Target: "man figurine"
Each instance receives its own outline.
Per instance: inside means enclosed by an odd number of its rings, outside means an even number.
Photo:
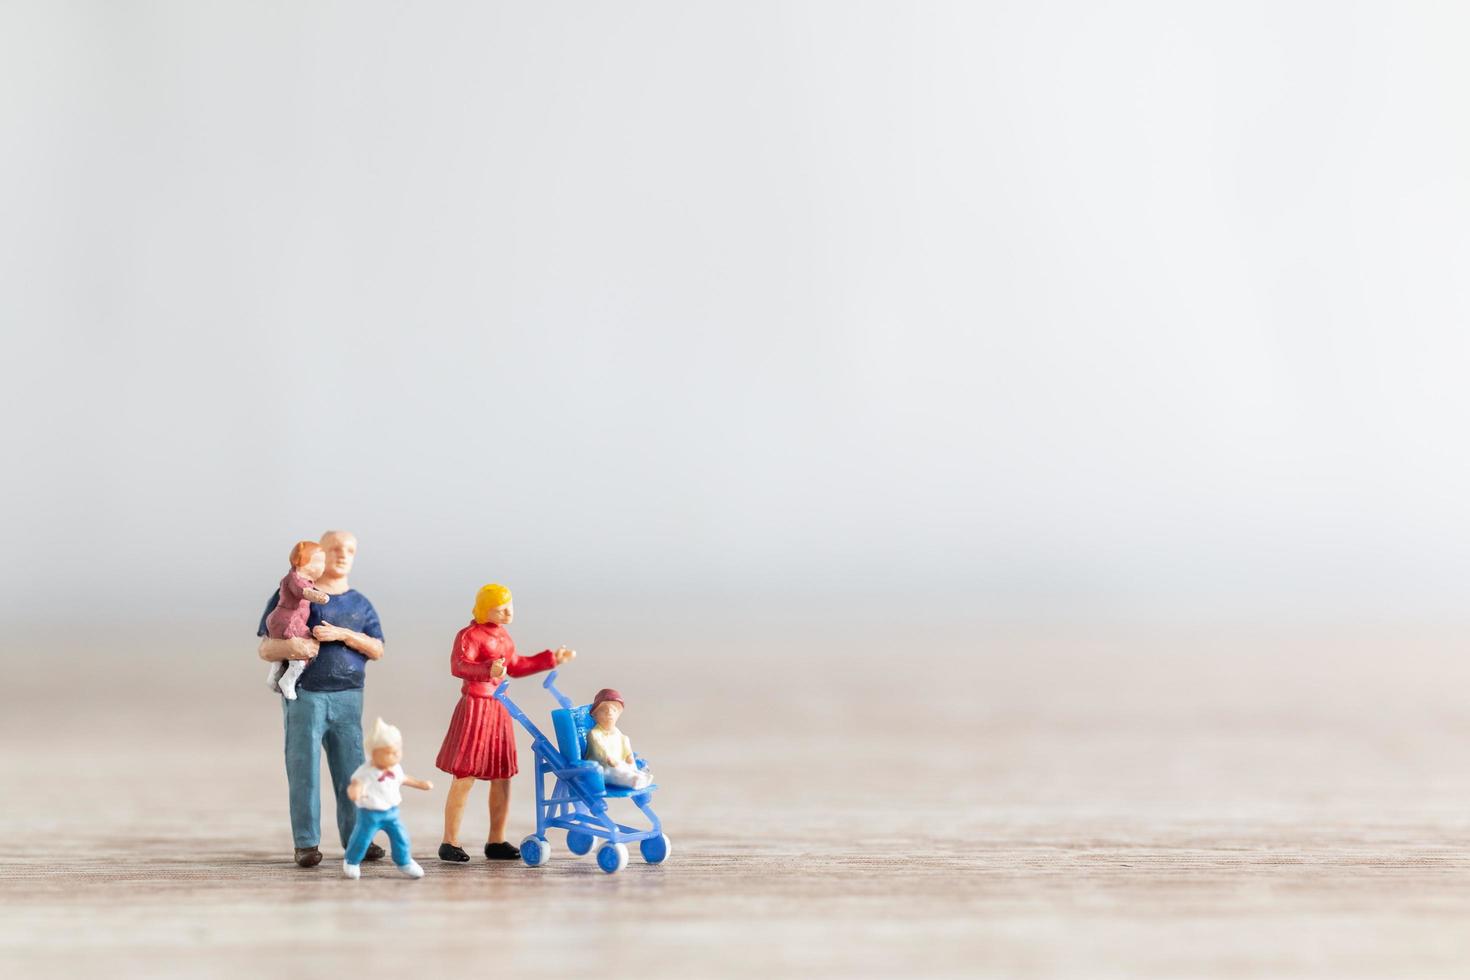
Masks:
[[[365,662],[383,657],[383,636],[377,613],[367,598],[349,587],[348,577],[358,548],[355,536],[345,531],[327,531],[319,541],[326,555],[326,566],[314,586],[331,597],[327,605],[312,605],[307,623],[312,636],[277,639],[269,638],[266,621],[277,602],[278,593],[272,595],[259,622],[259,656],[265,661],[310,660],[298,681],[296,700],[282,699],[285,759],[296,864],[306,869],[320,864],[320,758],[324,747],[336,799],[336,820],[341,844],[347,847],[358,811],[347,791],[353,774],[364,761],[361,721]],[[381,846],[371,844],[362,859],[377,860],[385,855]]]

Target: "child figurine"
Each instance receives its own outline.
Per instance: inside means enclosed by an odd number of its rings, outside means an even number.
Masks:
[[[619,692],[613,689],[601,689],[595,697],[590,712],[597,724],[587,732],[585,758],[601,765],[605,784],[640,789],[652,784],[652,774],[637,767],[630,740],[615,726],[624,709],[624,701]]]
[[[426,791],[433,789],[431,782],[406,777],[401,766],[402,738],[399,729],[378,718],[365,742],[371,759],[354,771],[346,793],[357,806],[356,818],[343,863],[344,876],[351,879],[360,878],[360,865],[373,838],[380,829],[388,833],[393,861],[405,876],[416,879],[424,876],[423,868],[411,858],[409,838],[398,817],[402,785]]]
[[[285,639],[311,636],[307,624],[311,603],[323,604],[329,601],[329,595],[315,588],[315,581],[324,571],[326,558],[324,549],[315,541],[300,541],[292,549],[290,555],[291,571],[280,581],[278,603],[266,619],[267,636],[273,639]],[[268,689],[280,692],[288,701],[297,699],[296,684],[309,661],[292,660],[271,663],[268,673]]]

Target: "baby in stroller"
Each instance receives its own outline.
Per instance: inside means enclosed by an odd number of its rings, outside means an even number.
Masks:
[[[653,783],[652,773],[637,767],[630,740],[615,726],[625,707],[621,693],[613,689],[601,689],[595,697],[590,712],[597,725],[587,731],[585,758],[601,765],[605,784],[641,789]]]

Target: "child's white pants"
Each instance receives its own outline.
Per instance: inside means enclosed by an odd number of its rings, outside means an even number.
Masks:
[[[617,766],[602,766],[605,784],[640,789],[648,785],[652,782],[651,774],[644,770],[637,769],[634,765],[624,763]]]

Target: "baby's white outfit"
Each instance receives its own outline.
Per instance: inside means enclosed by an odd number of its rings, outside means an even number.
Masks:
[[[605,784],[641,789],[652,783],[652,775],[645,770],[638,769],[629,739],[615,727],[610,731],[605,732],[599,727],[593,727],[587,733],[587,745],[585,758],[601,764]]]

